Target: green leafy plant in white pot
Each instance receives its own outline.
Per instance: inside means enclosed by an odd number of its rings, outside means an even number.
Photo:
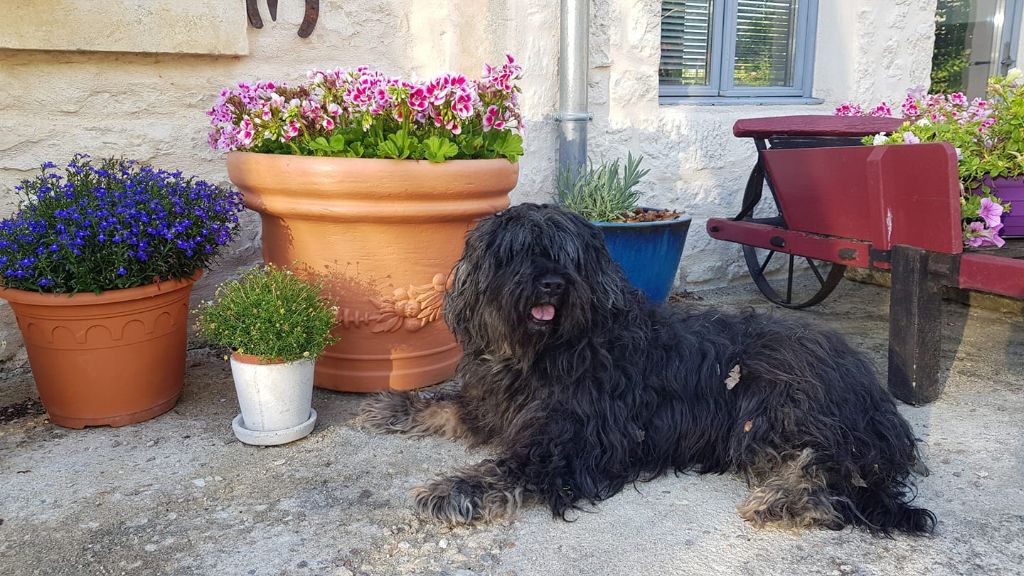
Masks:
[[[241,412],[232,423],[235,435],[243,443],[262,446],[283,444],[305,437],[314,427],[317,416],[311,405],[315,360],[335,339],[331,333],[336,324],[336,307],[320,295],[322,287],[318,282],[303,280],[290,270],[268,265],[250,270],[239,279],[220,285],[213,301],[205,302],[198,310],[197,329],[210,343],[231,348],[231,369]]]
[[[635,157],[629,154],[623,167],[618,159],[588,166],[576,173],[564,171],[559,174],[557,185],[558,201],[562,206],[588,219],[601,230],[612,258],[618,263],[633,286],[641,290],[650,302],[660,304],[666,300],[671,290],[681,258],[691,218],[673,210],[638,206],[641,194],[636,188],[650,170],[642,168],[643,156]]]

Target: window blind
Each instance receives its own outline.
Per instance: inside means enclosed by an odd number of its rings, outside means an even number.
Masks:
[[[712,18],[714,0],[662,0],[661,59],[660,70],[661,84],[692,85],[706,85],[710,83],[710,62],[712,51]]]
[[[735,52],[733,81],[736,86],[791,86],[793,82],[794,46],[797,8],[798,0],[737,0]]]

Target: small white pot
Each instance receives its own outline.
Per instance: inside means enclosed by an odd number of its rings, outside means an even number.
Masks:
[[[262,445],[274,445],[294,441],[311,433],[316,420],[316,413],[311,407],[314,371],[314,359],[304,359],[291,362],[267,364],[257,363],[255,358],[233,354],[230,360],[235,387],[242,413],[233,422],[233,429],[239,440],[247,444]]]

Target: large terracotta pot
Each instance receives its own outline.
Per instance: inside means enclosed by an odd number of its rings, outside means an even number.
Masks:
[[[148,420],[171,409],[180,397],[184,382],[189,297],[196,274],[191,280],[165,282],[134,288],[70,295],[48,294],[0,288],[0,298],[7,300],[14,311],[25,343],[40,398],[53,424],[71,428],[103,425],[122,426]]]
[[[262,215],[262,252],[266,262],[284,266],[298,265],[323,277],[329,297],[339,306],[339,341],[317,360],[315,385],[339,391],[368,392],[390,389],[405,390],[435,384],[451,377],[462,354],[441,315],[448,274],[463,251],[464,237],[478,219],[509,206],[508,193],[517,183],[519,165],[503,160],[456,160],[439,164],[421,161],[327,158],[233,152],[228,155],[229,178],[242,192],[246,205]]]

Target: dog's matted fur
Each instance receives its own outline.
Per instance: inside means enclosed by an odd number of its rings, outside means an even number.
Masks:
[[[466,352],[456,375],[462,389],[435,394],[389,393],[365,402],[362,417],[367,426],[380,431],[441,435],[495,448],[497,456],[417,488],[414,499],[420,513],[451,523],[468,523],[513,515],[523,502],[540,501],[561,517],[577,506],[611,497],[628,484],[670,471],[738,472],[746,476],[753,492],[737,509],[754,525],[841,528],[852,523],[876,532],[930,533],[936,520],[930,511],[907,504],[913,497],[911,472],[917,461],[915,438],[865,357],[834,332],[774,316],[688,310],[678,306],[650,307],[610,258],[599,231],[582,218],[557,207],[522,204],[483,220],[469,235],[446,300],[445,319]]]

